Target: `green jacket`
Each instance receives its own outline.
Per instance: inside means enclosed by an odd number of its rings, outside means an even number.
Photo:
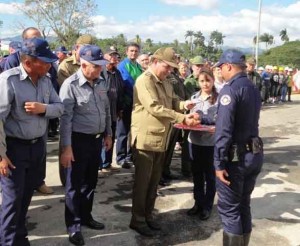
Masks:
[[[191,98],[191,97],[195,92],[199,91],[200,87],[199,86],[198,79],[194,77],[194,75],[193,74],[189,75],[186,79],[185,78],[184,85],[186,89],[186,94],[187,98]]]
[[[181,123],[184,121],[185,115],[176,111],[182,111],[184,108],[184,102],[179,100],[179,98],[174,93],[172,84],[168,80],[160,81],[149,68],[143,74],[139,76],[134,86],[133,103],[131,130],[131,138],[132,144],[138,149],[159,152],[165,152],[168,144],[172,127],[172,123]]]

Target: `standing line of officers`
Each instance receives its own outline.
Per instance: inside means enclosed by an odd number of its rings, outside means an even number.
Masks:
[[[60,162],[64,169],[66,181],[65,186],[65,222],[70,242],[75,245],[84,245],[85,241],[81,231],[82,226],[97,230],[105,229],[105,225],[92,217],[92,209],[99,168],[110,168],[112,161],[112,147],[116,136],[117,164],[125,168],[135,167],[130,228],[147,237],[156,237],[162,233],[161,222],[153,215],[158,185],[162,177],[170,177],[170,162],[179,134],[173,127],[174,122],[192,128],[200,124],[216,127],[214,131],[187,131],[184,136],[186,145],[183,159],[190,161],[193,178],[195,205],[188,211],[189,215],[198,215],[203,221],[210,217],[216,191],[218,195],[218,209],[223,225],[223,245],[248,245],[252,229],[250,205],[250,197],[263,162],[263,145],[258,133],[258,123],[261,104],[260,90],[247,78],[245,54],[233,49],[225,51],[212,69],[206,66],[201,55],[191,59],[192,72],[189,76],[185,65],[178,63],[178,57],[172,47],[159,48],[151,57],[148,68],[143,66],[143,57],[139,57],[142,66],[137,61],[140,48],[138,44],[132,43],[128,45],[126,51],[127,57],[116,66],[118,52],[110,48],[104,54],[100,48],[92,43],[92,36],[84,35],[78,38],[73,55],[60,63],[56,71],[59,91],[55,88],[50,70],[59,58],[50,50],[48,42],[39,36],[29,36],[23,35],[24,39],[20,48],[16,53],[18,64],[0,74],[0,178],[2,190],[2,202],[0,216],[0,245],[26,246],[30,245],[26,224],[26,216],[31,199],[45,169],[47,129],[49,119],[60,118]],[[182,173],[190,171],[183,165]],[[24,31],[39,31],[32,27]],[[186,88],[185,95],[181,94],[183,86]],[[99,157],[104,149],[102,163]]]

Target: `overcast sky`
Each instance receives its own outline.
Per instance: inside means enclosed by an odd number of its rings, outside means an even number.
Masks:
[[[201,31],[207,39],[212,31],[217,30],[221,32],[226,36],[224,39],[224,45],[239,47],[251,47],[253,38],[256,35],[258,23],[258,0],[252,0],[245,1],[239,0],[164,0],[106,0],[102,1],[95,1],[99,4],[97,12],[97,15],[92,17],[96,25],[93,34],[100,38],[107,38],[123,33],[128,39],[132,39],[138,34],[143,40],[150,38],[155,42],[173,42],[176,38],[182,43],[185,39],[186,30]],[[300,1],[284,0],[262,0],[261,34],[266,32],[275,36],[275,46],[282,43],[279,36],[280,30],[286,28],[291,41],[299,39],[300,29]],[[27,19],[13,6],[14,2],[20,4],[25,1],[17,1],[13,2],[6,0],[0,2],[0,19],[5,23],[0,30],[0,38],[8,37],[18,35],[22,31],[17,28],[18,21],[26,23],[30,26],[35,25]],[[261,43],[262,48],[266,47]]]

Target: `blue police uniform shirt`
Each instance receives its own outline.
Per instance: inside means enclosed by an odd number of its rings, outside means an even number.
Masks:
[[[60,131],[61,139],[61,145],[66,146],[71,145],[71,139],[72,131],[87,134],[97,134],[105,132],[109,135],[112,135],[111,124],[111,120],[109,100],[107,95],[107,91],[104,84],[102,83],[104,80],[99,78],[92,87],[84,76],[80,68],[76,73],[67,78],[62,85],[60,91],[60,97],[63,102],[65,107],[63,115],[61,117]]]
[[[5,60],[3,67],[3,71],[5,71],[18,66],[20,65],[20,51],[16,51],[15,53],[9,55]],[[57,93],[59,92],[59,85],[57,79],[57,71],[55,68],[53,64],[51,64],[51,66],[48,72],[50,75],[52,84],[54,88]]]
[[[63,112],[63,105],[53,87],[50,79],[48,76],[44,76],[39,79],[36,85],[32,83],[32,82],[21,63],[20,66],[10,69],[0,74],[0,118],[4,123],[4,130],[7,136],[23,139],[32,139],[40,137],[45,134],[47,127],[48,118],[58,118]],[[34,115],[26,113],[24,106],[25,102],[38,102],[47,104],[45,115]],[[3,144],[3,141],[0,145],[1,153],[3,150]]]
[[[214,158],[214,165],[216,170],[225,170],[225,165],[228,161],[228,151],[232,144],[242,145],[247,143],[252,137],[258,137],[258,125],[261,102],[260,92],[247,77],[246,73],[242,72],[237,74],[226,83],[220,93],[219,100],[216,124]]]

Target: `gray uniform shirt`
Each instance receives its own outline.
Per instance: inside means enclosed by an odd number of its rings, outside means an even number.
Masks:
[[[60,90],[60,97],[65,107],[64,112],[61,118],[60,128],[61,142],[61,146],[66,146],[71,145],[71,139],[72,131],[88,134],[97,134],[105,132],[109,135],[112,135],[111,124],[110,107],[106,89],[105,87],[103,78],[99,78],[97,82],[94,81],[93,88],[84,76],[80,68],[77,72],[64,81]]]
[[[209,100],[210,98],[211,97],[207,97],[204,101],[200,96],[200,92],[198,92],[190,98],[193,100],[196,100],[197,102],[195,106],[191,111],[192,112],[196,112],[200,114],[201,120],[201,124],[206,125],[215,125],[216,118],[217,114],[217,100],[215,104],[211,104]],[[214,135],[213,133],[197,131],[190,131],[188,138],[188,141],[193,144],[203,146],[214,146]]]
[[[44,76],[39,79],[36,85],[32,82],[21,63],[20,66],[11,69],[1,73],[0,78],[0,119],[3,123],[4,133],[0,126],[0,155],[6,155],[5,135],[16,138],[25,139],[34,139],[43,136],[46,132],[48,118],[58,118],[63,112],[63,105],[53,87],[50,77]],[[39,102],[47,105],[45,114],[41,115],[27,114],[24,108],[25,102]]]

